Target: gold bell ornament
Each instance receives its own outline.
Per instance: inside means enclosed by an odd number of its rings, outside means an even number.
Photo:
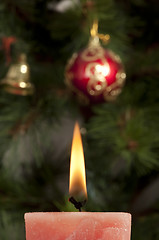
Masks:
[[[30,81],[30,69],[28,64],[27,63],[26,55],[24,54],[20,54],[19,58],[17,63],[13,64],[10,66],[5,78],[1,81],[1,83],[3,86],[5,91],[6,91],[12,94],[20,95],[24,96],[33,94],[34,90],[34,86],[33,85]]]

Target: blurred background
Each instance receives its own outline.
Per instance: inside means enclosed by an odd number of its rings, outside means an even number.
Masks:
[[[88,196],[88,201],[84,209],[86,211],[124,211],[132,213],[133,217],[132,232],[132,239],[139,240],[159,240],[159,102],[159,41],[158,37],[159,21],[159,2],[155,0],[60,0],[13,0],[0,0],[0,7],[0,240],[25,240],[24,220],[23,216],[25,212],[38,211],[76,211],[68,201],[69,163],[72,137],[75,120],[79,122],[83,141],[86,165]],[[79,78],[86,80],[85,72],[82,66],[84,60],[80,60],[77,67],[75,60],[80,57],[81,49],[87,52],[90,36],[90,30],[95,19],[98,19],[99,27],[98,32],[106,36],[106,42],[102,39],[97,47],[105,51],[106,62],[112,56],[115,65],[110,66],[110,72],[115,68],[116,76],[110,80],[117,82],[117,73],[123,82],[125,77],[124,70],[127,74],[125,85],[111,87],[104,90],[108,97],[103,97],[101,90],[101,83],[99,78],[97,88],[94,84],[89,94],[83,83],[81,87],[77,83]],[[69,76],[74,86],[66,87],[65,79]],[[91,74],[96,78],[96,70],[91,69]],[[76,57],[69,61],[70,57],[76,52]],[[75,67],[70,70],[69,66],[75,63]],[[109,85],[105,77],[105,87]]]

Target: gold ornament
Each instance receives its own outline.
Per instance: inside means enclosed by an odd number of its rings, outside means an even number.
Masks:
[[[33,85],[30,81],[30,69],[28,64],[27,63],[25,54],[21,54],[19,58],[19,59],[18,63],[12,64],[9,69],[5,78],[1,81],[1,85],[3,85],[4,90],[8,92],[13,94],[20,95],[24,96],[33,94],[34,90],[34,86]]]

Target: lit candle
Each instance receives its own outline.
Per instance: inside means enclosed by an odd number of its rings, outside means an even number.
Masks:
[[[81,211],[81,207],[86,203],[87,196],[86,179],[85,166],[84,159],[84,155],[82,143],[82,140],[80,132],[79,125],[76,123],[75,125],[73,137],[71,153],[70,170],[70,175],[69,190],[70,196],[71,196],[69,200],[75,205],[75,207]]]
[[[26,236],[26,240],[130,240],[131,224],[131,215],[128,213],[112,212],[108,213],[104,212],[60,212],[48,213],[41,212],[37,213],[26,213],[25,216]],[[84,161],[84,157],[81,138],[80,133],[79,127],[76,123],[73,138],[71,157],[70,174],[70,185],[69,189],[70,193],[70,200],[80,211],[82,206],[87,198],[86,179]]]

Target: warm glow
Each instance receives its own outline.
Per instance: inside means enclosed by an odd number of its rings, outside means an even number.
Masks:
[[[20,82],[20,84],[19,84],[21,88],[25,88],[26,87],[26,83],[24,82]]]
[[[103,65],[97,64],[95,68],[97,72],[98,73],[104,75],[102,76],[106,76],[110,73],[110,69],[108,63],[107,65]]]
[[[23,72],[23,74],[27,72],[27,66],[25,65],[21,65],[21,69],[20,70],[22,74]]]
[[[85,168],[84,157],[82,142],[82,140],[78,123],[76,123],[75,126],[73,136],[72,147],[71,154],[70,173],[70,181],[69,190],[70,196],[71,196],[87,197],[86,178]]]

